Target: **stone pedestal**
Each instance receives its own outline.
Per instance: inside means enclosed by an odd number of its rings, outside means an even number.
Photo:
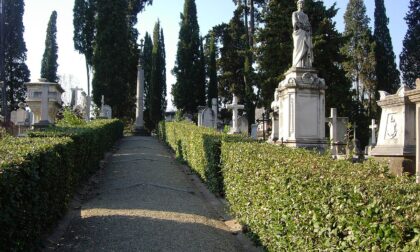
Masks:
[[[410,101],[414,103],[415,103],[415,120],[416,140],[416,149],[415,154],[416,158],[415,162],[416,166],[416,183],[420,183],[420,79],[416,79],[416,89],[411,91],[407,92],[407,96],[408,96]]]
[[[381,98],[378,104],[382,109],[377,145],[372,149],[371,154],[375,159],[387,161],[391,171],[395,174],[399,175],[405,172],[414,173],[415,143],[416,139],[415,134],[415,106],[409,99],[407,93],[410,90],[406,87],[401,87],[396,94],[390,95],[382,91],[381,92]]]
[[[320,150],[325,150],[327,143],[325,136],[325,91],[326,87],[324,79],[318,77],[316,69],[310,68],[295,68],[293,67],[285,73],[286,78],[281,82],[276,90],[276,95],[278,99],[278,142],[291,147],[301,147]],[[272,126],[277,126],[274,122]]]

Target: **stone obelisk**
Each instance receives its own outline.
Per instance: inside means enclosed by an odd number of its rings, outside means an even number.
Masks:
[[[138,67],[137,89],[136,104],[136,114],[135,129],[135,133],[138,135],[143,135],[141,136],[150,135],[147,131],[144,126],[144,68],[143,70],[141,55],[140,57]],[[142,39],[140,46],[140,52],[142,52],[143,46],[143,41]]]

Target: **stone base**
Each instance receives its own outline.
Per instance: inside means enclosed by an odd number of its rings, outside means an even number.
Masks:
[[[315,150],[317,151],[324,152],[327,148],[327,140],[325,139],[298,139],[292,140],[283,141],[283,142],[280,140],[275,143],[280,144],[282,144],[288,147],[295,148],[303,148],[311,150]]]
[[[378,161],[382,162],[386,162],[388,165],[391,173],[395,175],[400,176],[404,173],[407,173],[414,176],[416,167],[415,160],[415,156],[374,156],[373,158]]]
[[[136,127],[133,132],[135,134],[133,135],[140,136],[150,136],[150,132],[148,131],[143,127]]]
[[[42,120],[44,121],[39,121],[39,122],[34,124],[34,128],[37,129],[44,129],[49,127],[53,125],[52,123],[51,123],[47,120]]]

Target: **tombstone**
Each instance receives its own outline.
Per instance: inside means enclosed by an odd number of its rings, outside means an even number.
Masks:
[[[110,119],[112,118],[112,110],[111,106],[105,104],[105,100],[104,95],[102,95],[101,102],[101,104],[100,117]]]
[[[251,138],[255,140],[259,139],[258,138],[257,135],[258,125],[256,124],[252,124],[251,127]]]
[[[213,113],[213,110],[210,108],[206,107],[200,111],[198,115],[198,126],[205,127],[214,128],[215,121]]]
[[[391,172],[395,174],[400,175],[405,172],[414,174],[415,152],[416,139],[415,132],[415,119],[416,107],[410,100],[408,94],[409,88],[405,86],[402,86],[395,95],[390,95],[386,92],[380,91],[381,97],[377,103],[382,109],[377,145],[372,149],[371,154],[375,159],[386,161],[389,165]]]
[[[416,162],[415,160],[416,166],[416,183],[420,183],[420,79],[419,77],[416,81],[416,89],[411,91],[408,91],[407,94],[408,97],[411,102],[415,103],[415,121],[416,141],[416,151],[415,149],[416,155]]]
[[[232,127],[230,132],[228,133],[231,134],[237,134],[241,133],[240,130],[238,123],[239,116],[238,114],[239,110],[243,110],[244,109],[244,105],[239,105],[237,96],[234,93],[233,95],[233,99],[232,104],[228,104],[227,107],[227,109],[232,110]]]
[[[238,119],[238,124],[239,132],[242,134],[248,135],[249,134],[248,131],[249,123],[248,125],[248,120],[246,116],[240,116]]]
[[[300,34],[307,34],[307,36],[299,37],[294,38],[293,64],[291,68],[284,74],[285,78],[279,85],[275,92],[274,98],[275,102],[272,106],[279,109],[278,128],[272,132],[278,132],[278,137],[284,145],[291,147],[300,147],[321,150],[325,150],[327,143],[325,136],[325,93],[326,87],[325,80],[319,77],[316,69],[312,67],[313,57],[311,35],[299,28]],[[299,11],[293,14],[303,18],[306,26],[310,27],[308,19],[305,13],[301,10],[302,6],[298,5]],[[292,21],[294,27],[300,27],[295,24],[296,20],[294,17]],[[275,120],[273,120],[273,127],[275,127]]]
[[[337,108],[331,108],[331,114],[329,118],[326,118],[330,129],[330,148],[332,156],[339,159],[346,155],[347,136],[347,132],[348,118],[346,117],[337,117]]]

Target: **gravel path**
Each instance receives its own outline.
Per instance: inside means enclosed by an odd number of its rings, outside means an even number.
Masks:
[[[51,241],[45,251],[223,251],[248,251],[253,249],[246,246],[237,231],[226,225],[216,203],[208,199],[209,192],[203,192],[203,186],[197,185],[197,179],[174,160],[173,155],[154,137],[137,137],[133,136],[124,138],[100,175],[97,175],[96,187],[90,193],[90,197],[72,211],[77,213],[66,217],[68,220],[61,232],[56,230],[57,241]]]

